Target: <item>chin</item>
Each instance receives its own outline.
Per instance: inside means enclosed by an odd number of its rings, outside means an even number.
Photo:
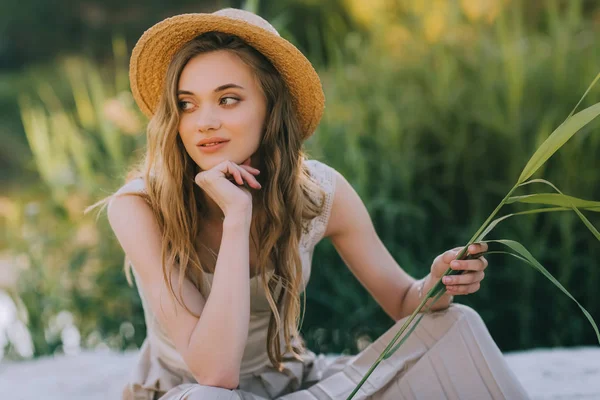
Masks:
[[[195,160],[197,165],[203,170],[207,170],[211,169],[224,161],[231,161],[237,164],[244,162],[237,159],[240,157],[233,157],[226,155],[211,155],[207,156],[203,155],[201,159]]]

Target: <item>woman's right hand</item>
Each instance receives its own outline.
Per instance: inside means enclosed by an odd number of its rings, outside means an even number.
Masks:
[[[245,213],[252,209],[252,194],[243,186],[245,181],[248,186],[257,190],[262,187],[255,177],[260,171],[250,166],[250,158],[240,165],[230,161],[224,161],[210,169],[198,173],[195,177],[195,183],[208,194],[212,200],[216,202],[226,216],[232,213],[242,212]]]

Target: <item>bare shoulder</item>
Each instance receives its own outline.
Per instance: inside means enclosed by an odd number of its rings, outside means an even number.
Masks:
[[[107,212],[108,220],[112,229],[128,257],[134,262],[138,255],[146,251],[153,246],[160,245],[160,229],[150,206],[146,200],[138,195],[145,193],[145,182],[141,179],[135,179],[122,186],[113,196],[108,203]],[[136,271],[140,272],[140,269],[150,264],[146,262],[138,262]]]
[[[123,185],[115,194],[123,194],[146,193],[146,184],[143,178],[137,178],[131,180]]]
[[[142,218],[147,215],[152,215],[149,204],[140,196],[146,194],[146,186],[143,179],[139,178],[130,181],[117,190],[109,201],[107,211],[109,221],[114,230],[115,225],[122,225],[123,220],[132,222],[132,219]]]
[[[361,229],[372,230],[372,224],[366,208],[361,198],[345,177],[337,170],[333,170],[335,182],[335,187],[331,209],[331,215],[329,219],[326,231],[325,236],[332,238],[336,236],[342,235],[351,229]]]
[[[114,193],[108,204],[108,209],[107,209],[109,221],[112,226],[115,217],[119,217],[123,214],[139,209],[150,209],[149,205],[138,195],[142,195],[146,193],[146,184],[142,178],[138,178],[130,181],[125,184]]]

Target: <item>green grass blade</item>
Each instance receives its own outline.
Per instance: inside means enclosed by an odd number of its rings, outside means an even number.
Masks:
[[[443,294],[438,291],[436,296],[436,289],[441,283],[441,278],[426,294],[421,302],[405,322],[396,334],[369,369],[365,374],[361,380],[353,390],[346,400],[351,400],[383,359],[389,357],[388,353],[393,347],[397,349],[399,345],[394,347],[395,344],[406,330],[417,315],[425,305],[429,299],[434,298],[434,299],[427,309],[428,312],[431,307]],[[413,325],[411,332],[419,321]],[[451,271],[450,267],[446,272],[446,274]],[[420,315],[419,320],[423,317]]]
[[[600,114],[600,102],[585,109],[569,118],[552,133],[539,147],[527,163],[518,180],[518,184],[522,183],[530,177],[559,149],[576,133]]]
[[[495,227],[498,223],[504,220],[514,216],[535,214],[542,213],[554,212],[569,211],[574,211],[569,207],[545,207],[547,208],[534,209],[508,214],[492,221],[488,226],[475,240],[475,242],[481,242]],[[596,207],[586,208],[584,209],[590,211],[600,212],[600,209]]]
[[[394,347],[389,350],[384,354],[383,359],[387,359],[393,355],[399,348],[408,338],[412,333],[415,329],[425,314],[426,313],[421,313],[421,314],[418,319],[414,322],[410,328]]]
[[[590,313],[569,293],[559,281],[555,279],[553,275],[548,272],[533,256],[523,245],[518,242],[511,240],[501,239],[499,240],[490,240],[489,242],[493,243],[493,242],[502,244],[510,248],[519,255],[521,260],[525,259],[525,261],[541,273],[577,304],[593,327],[596,334],[598,342],[600,343],[600,333],[596,324]]]
[[[466,254],[468,246],[479,240],[477,240],[489,227],[493,219],[496,215],[506,203],[506,200],[511,197],[512,193],[519,187],[515,184],[503,199],[497,206],[494,210],[471,238],[467,244],[462,249],[457,256],[457,259],[462,259],[465,254]]]
[[[475,240],[475,242],[479,242],[485,238],[496,226],[498,223],[516,214],[509,214],[502,217],[498,218],[494,220],[486,227],[484,231],[480,233],[480,234]]]
[[[496,250],[494,251],[490,251],[486,252],[486,255],[491,254],[507,254],[517,258],[524,262],[529,263],[527,259],[516,254],[510,252],[504,251],[500,251]]]
[[[569,207],[548,207],[546,208],[534,209],[508,214],[502,217],[496,219],[491,222],[486,229],[473,241],[477,242],[481,242],[495,227],[499,223],[504,220],[514,216],[523,215],[552,212],[569,211],[573,210]],[[592,207],[594,208],[586,208],[586,210],[593,211],[600,211],[600,209]]]
[[[587,95],[593,87],[600,79],[600,73],[598,73],[594,80],[592,82],[589,86],[586,91],[583,95],[579,101],[573,109],[567,118],[567,119],[571,117],[574,113],[575,111]]]
[[[562,194],[550,193],[541,193],[539,194],[535,194],[511,197],[507,200],[507,204],[518,202],[523,203],[548,205],[568,207],[576,206],[575,207],[588,209],[591,211],[600,211],[600,202],[582,199]]]
[[[570,206],[573,210],[577,214],[584,224],[592,233],[599,242],[600,240],[600,233],[593,225],[581,212],[574,204],[570,204]],[[548,181],[543,179],[533,179],[523,183],[519,186],[522,186],[533,183],[543,183],[550,186],[563,196],[563,194],[555,185]]]
[[[86,83],[85,77],[84,64],[81,59],[71,58],[64,62],[64,68],[71,87],[71,91],[75,102],[75,111],[82,126],[87,130],[93,130],[97,122],[95,113]]]
[[[391,349],[386,352],[383,359],[387,359],[400,348],[400,347],[408,338],[416,328],[420,322],[424,315],[428,313],[433,305],[447,292],[444,288],[436,294],[432,301],[427,308],[419,317],[414,323],[408,331],[396,345]]]
[[[511,216],[524,215],[541,213],[550,212],[568,211],[572,211],[571,208],[565,207],[549,207],[545,208],[535,209],[522,211],[520,212],[512,213]]]

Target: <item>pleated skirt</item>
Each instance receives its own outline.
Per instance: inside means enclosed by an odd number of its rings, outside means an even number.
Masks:
[[[515,400],[530,398],[508,365],[481,318],[474,310],[464,305],[453,304],[447,309],[426,315],[405,343],[389,358],[381,362],[353,399],[398,400],[431,399],[466,400],[506,399]],[[319,400],[346,399],[406,320],[406,318],[396,322],[390,329],[357,355],[334,358],[319,356],[311,358],[300,366],[300,370],[286,369],[283,373],[271,368],[241,380],[238,389],[233,390],[190,383],[178,385],[161,396],[159,400],[268,400],[272,399],[291,400]]]

